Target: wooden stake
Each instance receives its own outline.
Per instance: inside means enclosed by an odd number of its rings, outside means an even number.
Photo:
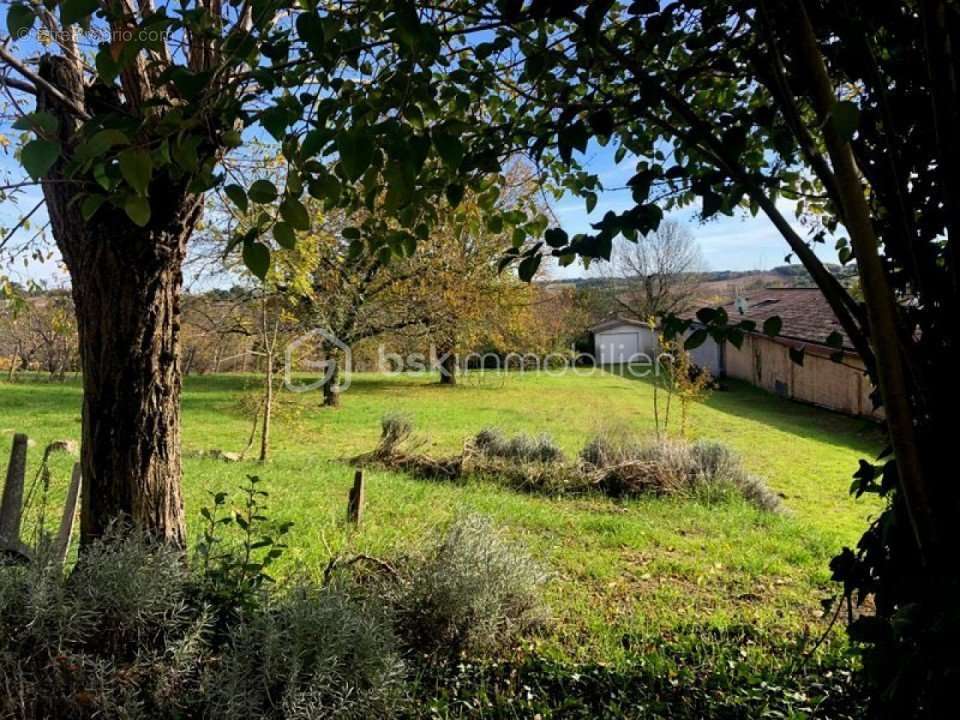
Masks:
[[[65,563],[69,550],[82,480],[80,463],[76,463],[73,468],[72,476],[56,541],[55,552],[55,558],[61,565]]]
[[[20,544],[20,534],[28,441],[27,435],[18,433],[14,436],[4,489],[0,506],[0,548],[18,548]]]
[[[354,484],[349,493],[348,501],[347,516],[348,522],[358,526],[360,525],[362,518],[365,501],[364,478],[362,469],[357,469],[355,473]]]

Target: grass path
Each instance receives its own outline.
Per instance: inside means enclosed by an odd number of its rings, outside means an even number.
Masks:
[[[542,649],[582,659],[618,660],[626,637],[665,634],[694,623],[718,628],[747,623],[777,633],[818,632],[819,599],[833,592],[826,563],[839,546],[855,542],[877,505],[852,499],[847,492],[858,457],[875,455],[882,444],[877,429],[868,423],[785,401],[737,382],[692,410],[692,434],[727,442],[743,454],[747,466],[786,498],[787,516],[765,514],[740,501],[712,505],[673,499],[647,499],[620,503],[599,496],[558,500],[516,493],[482,482],[456,486],[427,482],[388,472],[368,472],[367,523],[355,533],[342,522],[352,472],[345,459],[375,446],[383,413],[400,411],[411,415],[429,453],[457,452],[465,438],[492,424],[510,431],[549,432],[572,455],[592,434],[620,426],[645,434],[653,431],[651,386],[647,382],[602,372],[590,377],[520,374],[467,381],[454,388],[438,386],[432,378],[356,375],[339,411],[324,410],[316,393],[280,395],[270,464],[233,464],[193,457],[185,459],[185,498],[192,532],[209,491],[235,488],[247,473],[260,474],[270,492],[271,518],[296,522],[282,572],[320,573],[332,552],[401,553],[415,547],[418,539],[461,511],[483,511],[523,540],[553,574],[547,598],[557,620]],[[259,379],[236,375],[187,379],[183,402],[185,451],[242,449],[250,427],[249,410]],[[80,390],[77,384],[37,382],[0,386],[0,451],[6,459],[13,431],[28,432],[37,442],[30,455],[34,469],[45,444],[53,439],[79,438]],[[69,474],[69,458],[56,459],[49,513],[55,513]]]

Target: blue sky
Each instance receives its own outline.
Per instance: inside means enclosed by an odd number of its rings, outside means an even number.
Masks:
[[[702,251],[708,270],[763,270],[785,264],[784,259],[789,252],[787,243],[764,214],[753,217],[746,211],[736,213],[733,217],[719,215],[704,223],[699,220],[697,206],[673,212],[667,216],[686,226],[694,236]],[[591,232],[590,223],[599,221],[607,211],[621,212],[633,206],[630,190],[625,189],[604,190],[592,213],[587,216],[582,200],[568,196],[554,203],[553,210],[562,227],[571,235],[581,232]],[[636,170],[628,157],[618,165],[614,162],[612,148],[600,148],[591,143],[587,160],[588,168],[597,175],[606,188],[623,188]],[[807,237],[807,232],[794,217],[794,205],[787,201],[782,201],[777,205],[802,237]],[[552,272],[556,277],[570,278],[585,275],[583,267],[577,263],[566,268],[557,268]],[[838,263],[837,253],[831,245],[815,245],[814,251],[825,262]]]

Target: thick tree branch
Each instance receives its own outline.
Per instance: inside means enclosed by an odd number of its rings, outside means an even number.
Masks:
[[[7,51],[5,47],[0,44],[0,59],[10,67],[14,69],[33,84],[35,90],[43,89],[46,94],[61,104],[73,114],[84,120],[89,120],[90,116],[79,104],[67,97],[58,89],[32,71]]]
[[[877,375],[886,410],[887,422],[914,534],[922,557],[929,542],[935,542],[936,534],[933,505],[923,473],[897,319],[896,300],[885,273],[879,251],[879,244],[873,225],[860,177],[849,142],[838,134],[830,118],[836,103],[835,91],[819,49],[810,18],[801,4],[797,12],[798,45],[810,75],[815,108],[823,128],[824,136],[836,174],[846,217],[846,225],[855,251],[871,329],[871,339],[877,350],[876,359]]]

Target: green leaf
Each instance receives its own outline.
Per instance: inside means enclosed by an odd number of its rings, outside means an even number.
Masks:
[[[61,148],[59,143],[41,139],[29,141],[23,148],[21,154],[21,163],[29,175],[34,179],[40,179],[49,171],[59,157]]]
[[[604,136],[608,136],[612,135],[615,127],[615,121],[612,114],[609,109],[602,109],[588,116],[588,123],[597,135]]]
[[[464,157],[464,148],[462,143],[457,137],[442,133],[435,133],[433,137],[433,143],[441,159],[446,166],[452,170],[458,169]]]
[[[532,280],[541,262],[542,256],[538,253],[525,258],[518,266],[518,275],[521,280],[525,282],[528,282]]]
[[[121,174],[138,195],[147,196],[152,172],[152,160],[149,152],[143,149],[131,148],[120,153],[118,157]]]
[[[503,230],[503,225],[504,225],[502,216],[498,215],[491,215],[486,222],[486,226],[488,231],[494,234],[500,234]]]
[[[694,330],[686,339],[684,343],[684,350],[690,350],[695,349],[701,345],[706,341],[708,334],[706,329],[700,328],[701,329]]]
[[[261,280],[265,279],[267,273],[270,265],[270,251],[268,247],[261,242],[255,241],[244,245],[242,256],[245,265],[255,276]]]
[[[276,223],[273,228],[273,237],[280,246],[287,249],[293,249],[296,244],[296,235],[289,223],[280,221]]]
[[[185,137],[180,141],[176,143],[173,149],[173,156],[178,165],[189,172],[195,171],[199,165],[199,147],[204,138],[199,135],[190,135]]]
[[[104,190],[111,191],[115,189],[116,183],[115,179],[110,176],[108,172],[107,167],[104,163],[97,163],[93,169],[93,174],[96,181]]]
[[[342,169],[348,180],[353,181],[359,179],[371,164],[374,154],[374,143],[361,128],[342,132],[337,138],[336,144]]]
[[[249,205],[247,195],[243,188],[236,184],[227,185],[223,190],[232,203],[242,212],[247,212]]]
[[[551,228],[545,232],[544,239],[547,244],[548,245],[553,248],[560,248],[566,246],[568,243],[568,235],[562,228]]]
[[[239,147],[242,143],[242,135],[240,131],[231,129],[223,133],[221,137],[224,146],[228,148],[234,148]]]
[[[24,4],[19,3],[11,5],[7,17],[7,27],[10,37],[15,40],[23,38],[33,26],[36,20],[36,16],[32,8]]]
[[[149,202],[145,197],[138,195],[128,196],[124,204],[124,209],[129,218],[140,227],[146,226],[150,219],[151,215],[151,210]]]
[[[347,256],[349,260],[355,260],[361,256],[365,249],[364,243],[360,240],[354,240],[349,244],[348,249]]]
[[[62,24],[66,26],[83,20],[93,14],[99,7],[98,0],[65,0],[61,6],[60,15]]]
[[[13,129],[26,130],[31,130],[35,132],[39,135],[46,134],[52,135],[57,131],[59,122],[56,117],[50,113],[45,111],[38,111],[18,118],[12,125]]]
[[[776,315],[765,320],[763,324],[763,330],[764,334],[770,337],[776,337],[780,333],[782,326],[782,319]]]
[[[465,193],[465,190],[463,186],[459,184],[451,184],[446,187],[445,192],[446,198],[451,207],[455,208],[459,205],[463,198]]]
[[[586,192],[585,195],[586,212],[589,214],[594,210],[596,206],[598,201],[598,195],[594,192]]]
[[[113,58],[109,45],[98,52],[95,58],[95,67],[100,78],[108,85],[112,83],[119,75],[122,69],[122,65]]]
[[[89,221],[105,201],[107,196],[90,194],[84,199],[81,205],[81,215],[85,221]]]
[[[349,240],[358,240],[361,236],[361,232],[359,228],[350,226],[343,228],[341,233],[342,237]]]
[[[704,307],[697,310],[695,314],[697,319],[703,324],[708,325],[716,321],[719,316],[718,308]]]
[[[326,133],[316,129],[307,133],[301,146],[301,158],[310,158],[320,152],[324,145],[327,139]]]
[[[853,137],[856,132],[859,122],[860,111],[858,107],[855,103],[848,101],[840,101],[835,104],[831,113],[830,121],[835,131],[843,142],[849,142]]]
[[[303,40],[311,50],[318,55],[323,53],[325,38],[323,27],[323,21],[319,15],[315,13],[308,13],[304,12],[299,15],[296,22],[296,28],[299,38]]]
[[[278,196],[277,190],[274,184],[267,180],[261,179],[253,182],[248,191],[248,195],[250,199],[257,203],[264,204],[272,203]]]
[[[129,143],[129,138],[122,131],[114,129],[105,129],[96,133],[88,140],[80,144],[77,148],[74,154],[75,158],[81,161],[88,160],[105,154],[111,147]]]
[[[310,229],[311,224],[308,212],[304,205],[300,201],[295,198],[288,196],[283,202],[280,207],[280,215],[296,230],[306,231]]]

